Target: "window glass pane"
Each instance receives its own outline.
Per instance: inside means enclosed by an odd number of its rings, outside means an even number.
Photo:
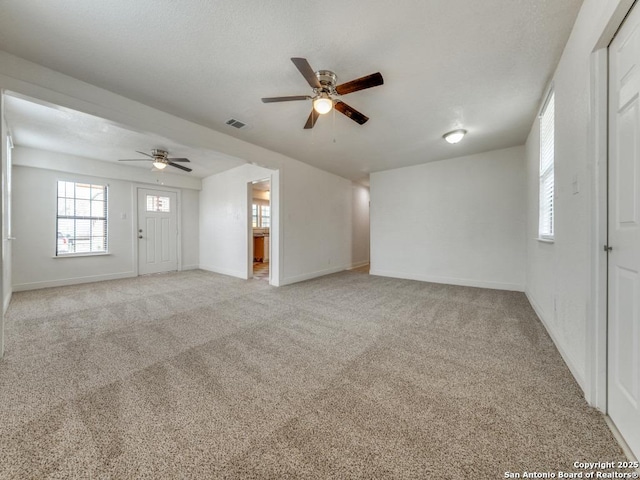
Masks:
[[[258,226],[258,205],[254,204],[252,206],[252,224],[253,228],[257,228]]]
[[[158,197],[158,209],[157,211],[165,213],[169,213],[170,211],[170,198],[168,197]]]
[[[75,215],[78,216],[88,217],[91,215],[90,204],[90,200],[79,199],[77,200],[76,201],[76,210]]]
[[[94,217],[104,217],[105,215],[105,202],[101,201],[95,201],[95,200],[91,202],[91,216]]]
[[[75,201],[72,199],[66,199],[65,202],[65,211],[64,215],[69,216],[74,216],[75,214]]]
[[[58,181],[56,255],[75,253],[106,252],[107,242],[107,222],[106,218],[107,200],[107,186],[82,184]]]
[[[94,200],[99,200],[103,201],[104,199],[104,187],[93,185],[91,187],[91,199]]]
[[[555,130],[555,99],[554,94],[552,91],[548,97],[542,113],[540,117],[540,170],[539,193],[539,237],[552,239],[554,235],[554,184]]]
[[[170,197],[157,196],[153,195],[146,195],[146,211],[155,212],[170,213]]]
[[[90,199],[91,197],[91,186],[86,184],[76,184],[76,198],[85,199]]]
[[[261,208],[261,226],[266,228],[270,226],[270,206],[268,205],[262,205]]]

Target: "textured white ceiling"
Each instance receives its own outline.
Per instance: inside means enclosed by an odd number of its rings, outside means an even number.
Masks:
[[[582,1],[578,0],[376,0],[272,1],[246,0],[135,0],[3,0],[0,18],[0,49],[165,111],[355,180],[370,172],[523,144],[545,88],[557,63]],[[339,113],[321,118],[313,130],[302,130],[311,107],[309,102],[262,104],[260,97],[309,94],[311,90],[288,58],[296,56],[306,57],[314,69],[332,69],[342,82],[378,71],[384,76],[385,85],[343,96],[343,100],[372,119],[361,127]],[[442,140],[441,134],[461,126],[470,132],[463,142],[453,147]],[[236,130],[224,124],[231,116],[249,124],[249,129]]]
[[[243,161],[211,151],[184,146],[156,135],[135,131],[84,113],[31,101],[11,95],[5,95],[5,116],[15,145],[23,146],[95,159],[105,161],[116,162],[120,159],[146,158],[135,151],[142,151],[150,154],[152,149],[163,149],[168,151],[170,157],[187,158],[192,162],[183,165],[193,169],[191,173],[169,166],[167,171],[174,174],[187,175],[202,178],[243,164]],[[126,162],[127,166],[152,170],[151,161]]]

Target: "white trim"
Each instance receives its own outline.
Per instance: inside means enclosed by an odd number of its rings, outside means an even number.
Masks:
[[[3,306],[3,315],[6,315],[6,313],[10,304],[12,297],[13,290],[10,290],[4,299]]]
[[[619,444],[625,455],[629,461],[634,462],[638,461],[628,445],[626,441],[612,420],[608,415],[604,415],[604,419],[611,432],[615,439]],[[640,476],[640,467],[636,471]]]
[[[339,272],[343,271],[348,269],[348,267],[336,267],[328,269],[312,272],[291,277],[284,277],[280,283],[280,286],[288,285],[304,281]]]
[[[53,259],[70,258],[86,257],[103,256],[108,256],[113,255],[109,252],[88,252],[86,253],[73,253],[67,254],[65,253],[57,255],[52,257]]]
[[[607,255],[602,248],[607,242],[607,195],[608,127],[608,50],[604,48],[591,54],[590,65],[591,98],[590,103],[591,116],[589,124],[589,168],[591,175],[590,195],[592,208],[590,208],[590,236],[589,257],[590,277],[587,308],[586,341],[586,373],[587,387],[585,391],[585,398],[589,404],[603,412],[607,412]]]
[[[44,288],[74,285],[109,280],[128,278],[134,277],[136,276],[135,272],[129,271],[130,272],[125,272],[110,274],[86,276],[87,277],[78,277],[49,281],[44,281],[19,284],[13,284],[13,292],[41,289]]]
[[[588,158],[591,177],[589,210],[590,214],[590,243],[589,252],[590,272],[587,310],[586,337],[586,378],[587,388],[583,388],[587,402],[603,412],[607,410],[607,259],[602,248],[607,242],[607,206],[608,114],[608,47],[636,0],[620,0],[604,28],[599,39],[593,49],[590,59],[590,105]]]
[[[416,274],[412,273],[387,271],[371,269],[369,274],[371,275],[398,278],[436,283],[463,286],[483,288],[512,291],[524,292],[524,284],[489,281],[451,277],[445,277],[434,275]]]
[[[347,270],[350,270],[355,269],[369,265],[370,262],[367,260],[368,261],[364,261],[353,263],[352,263],[351,267],[347,268]]]
[[[200,269],[200,266],[197,264],[190,264],[188,265],[183,265],[181,270],[184,271],[191,270],[195,270]]]
[[[545,328],[570,371],[582,390],[586,392],[585,385],[585,379],[577,367],[575,361],[569,352],[563,348],[563,343],[558,340],[554,330],[550,326],[543,309],[540,306],[526,290],[524,293],[532,306],[536,314]]]

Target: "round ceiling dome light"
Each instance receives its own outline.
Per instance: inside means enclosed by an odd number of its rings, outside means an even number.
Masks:
[[[455,144],[461,141],[468,131],[463,129],[459,129],[447,133],[443,135],[443,137],[447,142],[451,144]]]
[[[333,107],[333,103],[331,99],[330,99],[328,95],[323,93],[318,96],[313,102],[313,107],[315,111],[319,114],[325,114],[329,112]]]

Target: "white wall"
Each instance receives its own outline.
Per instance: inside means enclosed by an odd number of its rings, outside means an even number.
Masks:
[[[352,201],[351,182],[345,179],[291,159],[285,159],[281,164],[278,178],[279,185],[272,180],[271,188],[272,226],[270,230],[272,281],[273,285],[284,285],[347,269],[351,266]],[[252,165],[245,165],[204,179],[200,206],[201,234],[200,268],[247,279],[249,257],[246,255],[249,229],[247,182],[267,178],[273,171]],[[273,275],[274,268],[279,268],[279,277],[274,280]]]
[[[353,207],[352,228],[352,237],[351,266],[355,268],[369,263],[370,257],[370,194],[368,187],[353,182],[352,187],[352,203]]]
[[[525,243],[525,155],[523,147],[516,147],[481,154],[451,159],[371,174],[371,274],[453,284],[522,291],[524,287]]]
[[[534,122],[526,144],[527,160],[527,264],[526,293],[581,387],[588,393],[595,377],[587,375],[589,364],[596,358],[594,346],[587,341],[594,318],[593,313],[599,294],[604,294],[604,287],[595,295],[593,286],[596,281],[593,265],[600,262],[602,244],[594,244],[592,233],[598,230],[596,213],[598,204],[596,183],[599,169],[592,116],[596,110],[592,104],[594,84],[592,80],[593,62],[592,51],[607,45],[632,2],[628,0],[585,0],[552,80],[555,94],[555,241],[552,245],[537,240],[538,216],[539,121]]]
[[[200,238],[199,232],[200,228],[200,217],[199,213],[200,203],[200,191],[191,189],[181,189],[181,231],[183,232],[181,238],[182,266],[182,270],[198,269],[200,262],[199,252]]]
[[[351,181],[291,159],[283,164],[281,193],[283,205],[283,232],[285,251],[283,262],[284,274],[280,284],[289,284],[351,268],[352,203]]]
[[[105,162],[25,148],[18,147],[13,150],[13,198],[12,204],[13,234],[16,239],[13,243],[13,288],[17,291],[133,276],[137,274],[135,230],[136,214],[136,197],[135,186],[142,183],[121,179],[95,176],[80,172],[68,172],[24,165],[34,165],[46,159],[57,168],[82,163],[84,171],[99,171]],[[109,185],[109,255],[69,257],[55,257],[56,231],[56,197],[58,180],[95,182]],[[181,221],[182,225],[182,264],[188,268],[196,268],[198,264],[198,191],[182,189]],[[146,171],[130,167],[114,165],[109,167],[122,176],[131,178]],[[153,175],[148,180],[153,181]]]
[[[264,168],[247,164],[203,179],[200,195],[200,268],[211,271],[246,279],[249,271],[249,206],[248,183],[270,177],[274,172]],[[272,217],[275,224],[269,235],[277,236],[277,212],[273,212],[277,207],[277,199],[272,199]],[[277,186],[271,185],[272,197],[277,197]]]

